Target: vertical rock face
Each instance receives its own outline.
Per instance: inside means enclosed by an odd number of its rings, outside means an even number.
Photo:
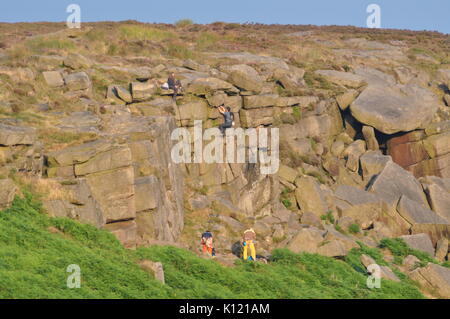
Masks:
[[[392,138],[388,141],[387,146],[388,154],[392,156],[393,161],[414,174],[416,177],[429,176],[450,177],[450,121],[431,124],[424,130],[413,131],[397,137]]]
[[[66,171],[72,171],[71,180],[65,187],[72,195],[71,200],[63,205],[48,205],[48,209],[66,207],[66,214],[56,213],[60,216],[65,215],[101,227],[105,227],[115,234],[126,246],[132,246],[141,241],[156,239],[167,241],[175,241],[183,228],[183,176],[179,167],[170,161],[171,145],[170,134],[176,126],[173,118],[157,118],[117,116],[112,115],[104,118],[104,139],[65,149],[47,155],[48,170],[58,179],[67,179]]]

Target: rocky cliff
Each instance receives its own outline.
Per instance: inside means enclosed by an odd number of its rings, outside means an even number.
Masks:
[[[217,249],[223,254],[231,253],[243,230],[252,226],[258,234],[258,253],[268,255],[273,248],[286,247],[295,252],[305,251],[332,257],[343,257],[360,242],[375,248],[383,238],[402,237],[411,247],[424,250],[441,262],[448,260],[448,240],[450,236],[450,69],[447,36],[430,33],[391,32],[370,34],[361,30],[313,28],[307,32],[295,30],[291,27],[233,26],[222,24],[177,30],[170,26],[152,26],[132,24],[93,24],[80,30],[40,31],[12,41],[8,26],[3,26],[5,46],[0,53],[0,165],[0,207],[7,207],[24,186],[41,194],[46,210],[51,216],[68,217],[109,230],[127,247],[160,243],[177,243],[196,250],[199,236],[207,227],[215,233]],[[174,163],[171,154],[175,142],[170,135],[179,126],[194,132],[194,121],[202,120],[203,130],[220,125],[222,118],[215,107],[223,104],[231,107],[237,128],[279,128],[281,166],[276,174],[262,175],[258,163]],[[159,87],[173,71],[185,87],[174,103],[170,92]],[[429,266],[414,273],[419,281],[435,271]],[[421,36],[429,42],[416,43]],[[435,276],[449,276],[448,271]],[[247,39],[243,44],[237,35]]]

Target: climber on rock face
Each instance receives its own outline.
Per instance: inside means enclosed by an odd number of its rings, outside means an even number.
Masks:
[[[171,89],[174,91],[173,98],[175,101],[178,94],[178,93],[182,86],[180,81],[175,79],[175,73],[172,72],[169,76],[168,79],[167,84],[168,82],[169,89]]]
[[[214,257],[215,255],[215,250],[213,246],[213,237],[212,233],[208,230],[203,233],[201,238],[202,252],[205,254],[207,254]]]
[[[233,126],[234,120],[234,115],[231,111],[231,109],[230,107],[226,107],[226,108],[222,105],[218,107],[219,113],[221,113],[223,115],[224,119],[224,123],[219,126],[219,128],[223,135],[225,135],[225,133],[226,129],[230,128]]]
[[[249,260],[256,261],[256,252],[254,244],[254,240],[256,239],[256,235],[255,231],[251,228],[246,230],[245,230],[243,235],[242,244],[244,246],[243,253],[243,259],[245,260]],[[250,249],[250,256],[248,256],[248,249]]]

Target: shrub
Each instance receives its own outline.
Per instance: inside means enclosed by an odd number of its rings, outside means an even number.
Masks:
[[[193,20],[189,19],[183,19],[176,21],[175,24],[177,27],[184,27],[194,24]]]
[[[360,233],[361,230],[359,225],[357,224],[352,224],[348,227],[350,228],[348,229],[351,234],[355,234]]]

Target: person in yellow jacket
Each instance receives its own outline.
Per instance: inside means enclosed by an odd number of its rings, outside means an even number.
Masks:
[[[243,259],[246,260],[251,260],[256,261],[256,252],[254,244],[254,240],[256,239],[256,235],[255,231],[251,228],[246,230],[245,229],[243,236],[242,243],[244,247],[243,252]],[[250,256],[248,256],[248,249],[250,249]]]

